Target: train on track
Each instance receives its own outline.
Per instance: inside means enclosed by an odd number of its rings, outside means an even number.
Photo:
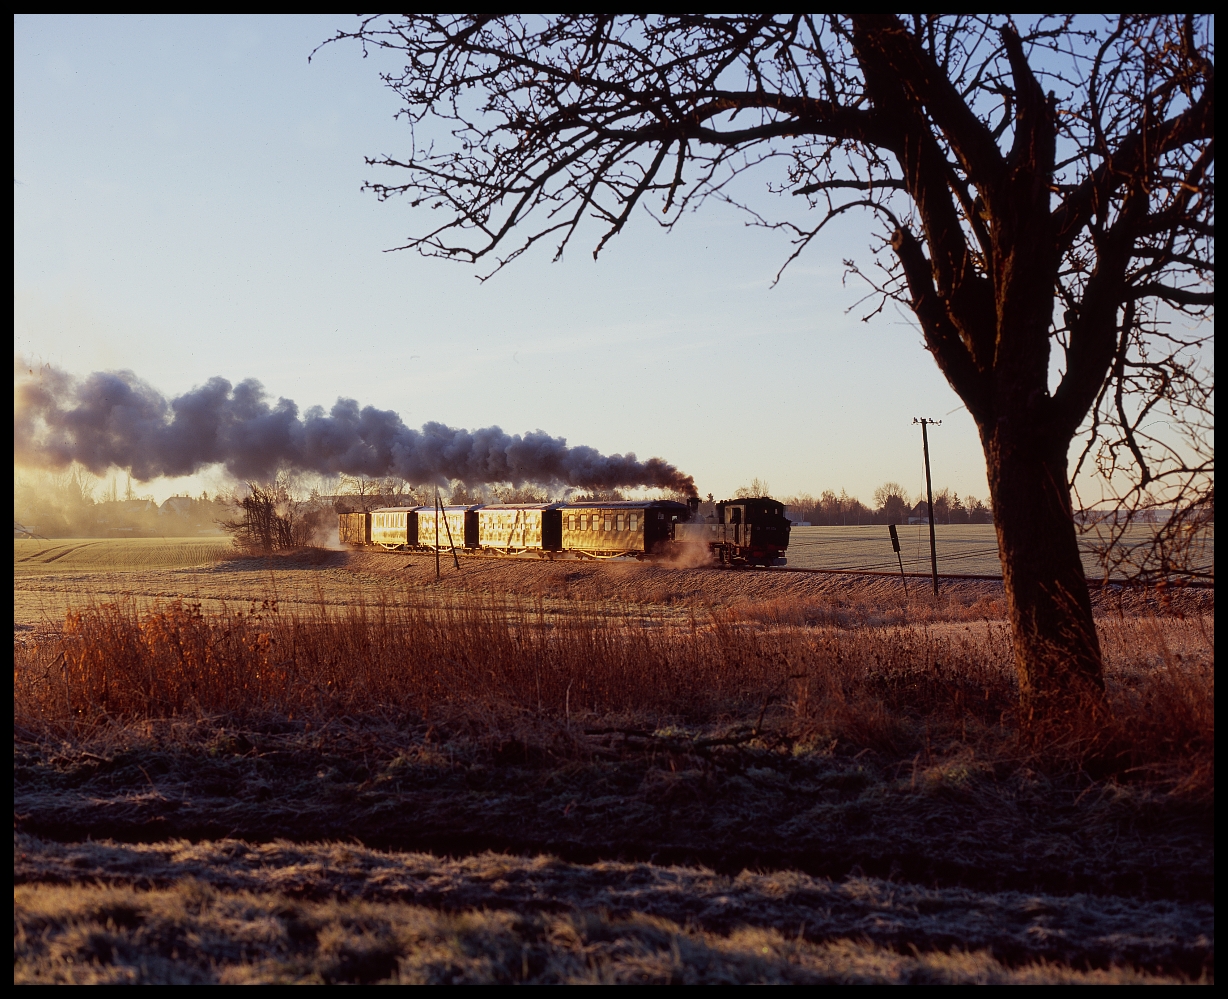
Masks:
[[[494,556],[665,559],[698,554],[724,566],[785,565],[790,528],[782,503],[769,497],[729,499],[715,504],[714,513],[702,516],[698,498],[682,503],[667,500],[530,504],[483,504],[463,506],[384,507],[372,511],[339,514],[339,540],[342,544],[396,551],[450,551]]]

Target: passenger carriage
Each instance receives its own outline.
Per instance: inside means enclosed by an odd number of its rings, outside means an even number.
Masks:
[[[529,552],[556,552],[562,549],[562,524],[561,503],[547,504],[498,504],[484,505],[477,511],[478,525],[478,545],[482,550],[506,554]]]
[[[442,507],[442,517],[437,516],[436,507],[424,506],[416,508],[417,516],[417,546],[434,549],[436,545],[440,548],[475,549],[479,547],[479,505]]]
[[[591,557],[610,557],[622,554],[648,554],[662,550],[671,541],[674,525],[689,518],[689,511],[685,504],[668,501],[617,501],[607,502],[567,504],[562,510],[562,549]]]
[[[363,515],[353,514],[341,515],[346,518],[365,517],[368,524],[369,543],[391,550],[411,548],[417,546],[417,529],[416,508],[406,507],[381,508],[373,513]]]

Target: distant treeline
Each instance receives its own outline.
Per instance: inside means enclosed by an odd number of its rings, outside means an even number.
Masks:
[[[913,520],[928,520],[928,507],[923,494],[914,498],[898,483],[888,482],[875,489],[872,507],[842,490],[838,495],[832,490],[825,490],[817,497],[806,492],[783,498],[789,518],[796,522],[806,522],[815,526],[843,526],[884,524],[906,524]],[[935,492],[933,499],[935,524],[988,524],[994,521],[989,503],[973,496],[961,497],[953,490],[944,488]],[[765,484],[756,479],[752,484],[737,491],[738,496],[770,495],[770,491]]]
[[[403,479],[346,477],[304,488],[281,478],[271,484],[246,484],[229,493],[172,496],[159,505],[152,497],[135,495],[130,482],[121,490],[116,479],[102,482],[85,472],[73,470],[57,474],[15,475],[14,506],[15,532],[45,537],[116,537],[193,536],[252,528],[252,502],[264,509],[254,491],[262,489],[281,517],[290,517],[295,525],[292,544],[310,543],[307,537],[323,539],[336,513],[367,512],[381,507],[431,505],[435,500],[435,487],[411,485]],[[923,496],[912,498],[900,484],[888,482],[875,491],[871,507],[843,490],[781,497],[791,520],[826,526],[905,523],[927,517]],[[508,486],[471,490],[458,481],[439,491],[440,501],[449,504],[549,502],[565,495],[536,486]],[[988,503],[944,488],[934,494],[934,515],[938,524],[993,523]],[[565,497],[573,501],[624,499],[621,491],[568,491]],[[757,479],[734,493],[735,498],[772,495],[767,484]],[[715,497],[709,495],[701,507],[701,515],[713,514]],[[686,500],[685,496],[669,494],[668,498]]]
[[[221,495],[172,496],[159,505],[152,497],[134,495],[130,482],[121,495],[114,482],[99,492],[88,475],[73,471],[59,474],[15,475],[14,504],[15,535],[27,534],[39,537],[181,537],[220,533],[219,521],[234,515],[233,499]]]

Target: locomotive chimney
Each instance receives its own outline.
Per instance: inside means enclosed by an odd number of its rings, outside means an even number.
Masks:
[[[687,504],[689,512],[689,520],[693,522],[696,520],[701,502],[699,496],[693,496],[687,499]]]

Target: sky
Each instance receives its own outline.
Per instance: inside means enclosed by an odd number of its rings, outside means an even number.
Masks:
[[[350,44],[328,45],[307,62],[314,47],[354,21],[350,16],[16,17],[15,22],[14,287],[15,355],[74,373],[129,369],[170,397],[217,377],[260,380],[271,396],[329,408],[339,396],[398,412],[409,427],[433,420],[468,429],[496,425],[513,434],[539,429],[603,451],[662,457],[694,476],[700,492],[722,498],[758,477],[777,496],[842,488],[868,502],[879,484],[897,480],[916,498],[924,487],[919,415],[944,421],[929,433],[934,486],[985,497],[984,461],[973,422],[930,358],[912,316],[892,308],[863,323],[865,286],[845,277],[844,258],[871,265],[871,219],[848,212],[771,286],[791,248],[785,235],[749,227],[735,210],[711,203],[667,234],[642,214],[593,261],[598,229],[590,228],[559,263],[548,249],[529,253],[483,284],[473,268],[389,250],[430,223],[429,211],[360,191],[367,179],[386,179],[363,158],[408,149],[407,125],[394,119],[400,104],[377,75],[393,63]],[[155,480],[138,490],[158,497],[226,485],[218,472],[184,480]],[[758,209],[777,216],[797,210],[797,200],[766,193],[761,182],[743,191]]]

